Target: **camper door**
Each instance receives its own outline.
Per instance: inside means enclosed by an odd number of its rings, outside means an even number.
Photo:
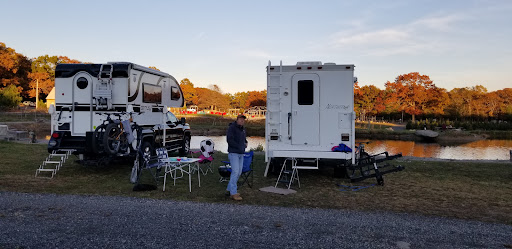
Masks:
[[[83,135],[84,137],[86,131],[89,131],[92,126],[92,112],[90,112],[92,104],[93,79],[88,73],[84,72],[80,72],[75,75],[73,79],[72,96],[72,119],[71,130],[73,135]]]
[[[292,101],[291,120],[288,121],[291,122],[291,139],[293,145],[319,145],[319,129],[320,125],[319,114],[319,76],[316,74],[295,74],[292,78]]]

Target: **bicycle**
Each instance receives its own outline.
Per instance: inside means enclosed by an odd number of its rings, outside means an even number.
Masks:
[[[108,117],[95,129],[93,137],[94,138],[93,147],[94,152],[99,153],[103,152],[112,155],[114,155],[120,152],[126,154],[130,154],[132,148],[135,152],[138,147],[139,133],[141,129],[136,123],[132,123],[132,113],[122,112],[116,113],[96,113],[99,115],[105,115]],[[122,120],[122,116],[129,114],[129,119]],[[111,119],[112,115],[117,117],[117,119]]]

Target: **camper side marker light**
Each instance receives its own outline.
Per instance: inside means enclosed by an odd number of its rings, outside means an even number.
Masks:
[[[307,67],[308,70],[312,69],[312,67]]]
[[[318,67],[319,70],[323,68],[324,67]]]
[[[301,67],[297,67],[298,70],[301,70]]]

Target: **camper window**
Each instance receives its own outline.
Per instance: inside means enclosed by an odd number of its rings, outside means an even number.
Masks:
[[[311,80],[300,80],[302,81],[298,81],[298,105],[313,105],[314,96],[313,93],[314,89],[313,84],[315,83]]]
[[[148,103],[161,103],[162,97],[162,88],[159,86],[143,83],[143,91],[144,93],[143,98],[143,102]]]
[[[171,89],[171,99],[174,100],[179,100],[181,96],[181,94],[178,88],[179,87],[176,87],[172,86]]]
[[[86,78],[82,77],[78,78],[78,79],[76,83],[78,88],[81,89],[85,89],[88,85],[88,80]]]

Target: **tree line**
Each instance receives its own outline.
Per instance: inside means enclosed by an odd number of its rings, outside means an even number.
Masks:
[[[180,86],[183,92],[187,107],[188,106],[197,105],[199,109],[213,109],[226,111],[229,109],[247,109],[254,106],[266,106],[266,90],[260,91],[256,91],[238,92],[234,94],[228,93],[224,93],[219,86],[215,84],[211,85],[206,88],[200,87],[195,87],[193,83],[187,78],[180,81]]]
[[[33,99],[36,95],[36,85],[38,85],[38,98],[45,99],[55,84],[55,69],[58,63],[84,63],[78,60],[72,59],[65,56],[53,56],[45,55],[34,58],[29,58],[22,54],[16,52],[13,48],[7,47],[5,43],[0,42],[0,107],[17,107],[23,99]],[[245,109],[254,106],[266,106],[266,90],[260,91],[239,92],[234,94],[227,93],[223,93],[218,85],[211,85],[207,88],[195,87],[189,79],[185,78],[180,83],[184,93],[187,105],[196,105],[202,109],[208,109],[212,108],[225,110],[233,108]],[[151,65],[149,68],[160,70]]]
[[[512,87],[490,92],[482,84],[471,87],[455,88],[449,91],[443,88],[438,88],[428,76],[415,72],[397,76],[394,81],[388,81],[383,90],[373,85],[367,85],[360,87],[357,82],[354,87],[354,111],[361,120],[378,117],[384,117],[389,120],[427,118],[445,118],[455,120],[507,120],[512,121]],[[34,58],[29,58],[0,42],[0,107],[15,107],[24,99],[34,98],[36,94],[36,81],[39,86],[39,97],[44,100],[54,86],[56,65],[60,63],[82,63],[81,61],[62,56],[53,56],[45,55]],[[231,93],[224,93],[218,85],[214,84],[204,87],[197,87],[186,77],[180,83],[187,106],[197,105],[199,109],[214,109],[227,111],[229,109],[245,109],[255,106],[266,106],[266,90]]]
[[[385,89],[381,90],[373,85],[369,85],[360,87],[356,82],[354,92],[354,101],[355,111],[360,119],[365,120],[374,117],[386,117],[386,119],[401,119],[405,113],[404,119],[412,118],[413,123],[419,115],[420,118],[444,118],[454,120],[460,120],[483,121],[494,119],[495,120],[507,120],[512,121],[512,88],[505,88],[501,90],[490,92],[482,85],[460,88],[455,88],[449,91],[443,88],[438,88],[427,75],[422,75],[417,72],[414,72],[397,76],[393,82],[388,81],[385,85]]]

